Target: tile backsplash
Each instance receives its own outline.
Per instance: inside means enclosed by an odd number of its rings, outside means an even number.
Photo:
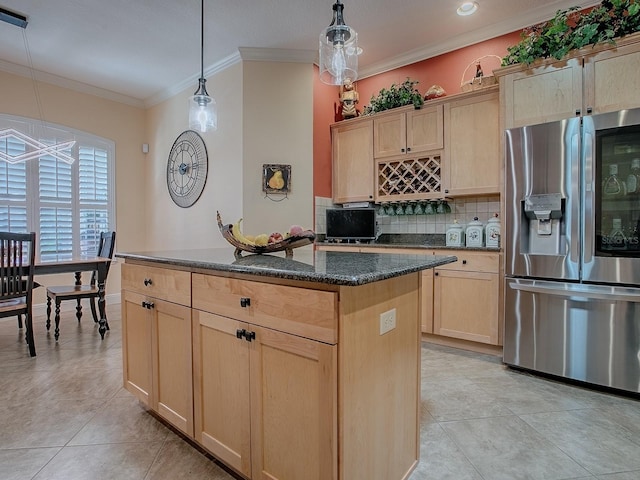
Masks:
[[[409,234],[413,233],[432,234],[444,234],[451,223],[457,218],[459,224],[464,225],[473,220],[476,215],[484,225],[496,213],[500,213],[500,200],[499,195],[493,196],[455,198],[447,202],[451,209],[451,213],[446,213],[427,215],[378,215],[378,223],[381,234]],[[331,198],[321,197],[315,197],[315,233],[320,234],[326,234],[326,210],[334,206]]]

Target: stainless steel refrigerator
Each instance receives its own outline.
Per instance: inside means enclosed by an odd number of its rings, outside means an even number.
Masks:
[[[640,109],[634,109],[506,130],[506,212],[503,245],[505,252],[505,308],[504,363],[511,365],[558,376],[636,393],[640,392],[640,127]]]

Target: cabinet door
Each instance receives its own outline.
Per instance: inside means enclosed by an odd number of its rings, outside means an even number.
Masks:
[[[339,125],[332,127],[332,153],[333,157],[332,170],[332,187],[334,203],[340,203],[360,201],[373,201],[374,178],[373,145],[373,120],[365,121],[359,121],[343,126]]]
[[[194,411],[195,437],[197,442],[218,458],[243,475],[251,477],[250,417],[249,368],[249,342],[242,338],[238,339],[236,332],[248,329],[246,324],[224,317],[210,313],[194,310],[193,315]]]
[[[192,346],[191,325],[191,308],[156,299],[149,299],[152,306],[149,310],[152,316],[153,388],[153,397],[152,408],[160,415],[181,431],[193,438]]]
[[[256,340],[250,343],[250,355],[251,423],[253,479],[270,480],[303,479],[308,480],[329,480],[337,478],[337,345],[330,345],[260,327],[252,327],[256,335]]]
[[[506,129],[555,121],[573,117],[581,112],[582,100],[582,64],[580,58],[573,58],[568,60],[531,69],[519,71],[500,78],[500,88],[504,110],[504,125]]]
[[[497,345],[499,341],[499,331],[498,302],[500,297],[499,292],[499,274],[492,273],[457,271],[437,268],[434,274],[434,334],[458,338],[471,341]]]
[[[444,166],[448,169],[448,187],[450,195],[474,195],[500,192],[501,170],[500,131],[499,120],[500,110],[498,92],[492,94],[473,97],[447,103],[445,107],[446,137],[446,149],[448,155]]]
[[[406,153],[407,142],[406,141],[406,130],[407,126],[405,111],[401,112],[383,114],[373,120],[374,137],[374,157],[378,158],[401,155]]]
[[[614,49],[605,50],[586,58],[584,68],[585,101],[584,113],[589,114],[596,114],[616,111],[633,108],[640,107],[640,74],[640,42],[628,45],[621,45]]]
[[[146,297],[123,289],[122,294],[123,370],[124,388],[130,392],[141,402],[150,407],[152,402],[152,323],[148,310],[141,305],[146,301]]]
[[[443,104],[429,107],[425,106],[420,109],[410,111],[406,113],[407,135],[407,152],[411,153],[442,149],[444,144],[444,135]]]

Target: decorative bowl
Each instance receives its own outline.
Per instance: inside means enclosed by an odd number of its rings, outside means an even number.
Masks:
[[[298,234],[289,236],[279,241],[262,245],[256,245],[245,243],[236,238],[233,233],[233,224],[223,224],[219,211],[217,213],[217,221],[220,231],[225,239],[235,248],[234,256],[241,257],[243,252],[247,252],[253,254],[264,254],[285,251],[287,257],[293,257],[293,249],[311,244],[315,241],[315,233],[311,230],[305,230]]]

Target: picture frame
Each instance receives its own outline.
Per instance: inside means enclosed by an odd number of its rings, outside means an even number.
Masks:
[[[262,190],[268,194],[287,194],[291,192],[291,165],[279,164],[263,164],[262,171]]]

